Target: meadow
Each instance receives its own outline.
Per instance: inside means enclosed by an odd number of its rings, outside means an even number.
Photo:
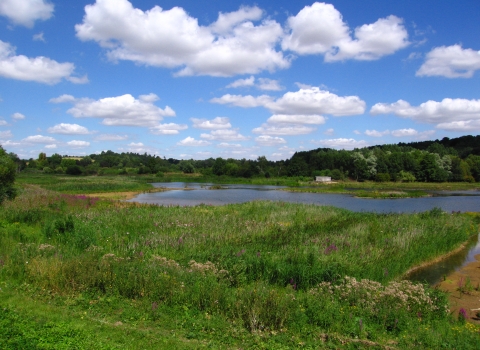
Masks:
[[[3,205],[0,212],[0,317],[0,348],[44,349],[133,349],[156,348],[188,349],[209,348],[220,349],[417,348],[442,348],[475,349],[480,340],[479,327],[469,321],[470,314],[453,314],[449,312],[447,295],[436,289],[401,279],[409,269],[453,250],[478,232],[480,218],[478,214],[445,213],[438,209],[416,214],[385,214],[357,213],[331,207],[262,201],[223,206],[163,207],[125,203],[83,195],[103,191],[145,191],[151,188],[147,183],[151,178],[108,177],[62,178],[36,175],[20,177],[22,189],[18,198]]]

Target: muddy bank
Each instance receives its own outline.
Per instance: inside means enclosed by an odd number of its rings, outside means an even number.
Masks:
[[[476,315],[480,308],[480,253],[475,256],[476,261],[470,263],[451,274],[446,277],[445,280],[437,284],[436,287],[449,293],[450,304],[450,308],[454,315],[458,315],[459,310],[462,308],[466,310],[469,320],[469,321],[480,324],[480,319]]]

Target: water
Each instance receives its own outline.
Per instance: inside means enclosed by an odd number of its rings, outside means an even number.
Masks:
[[[381,199],[357,198],[347,194],[315,193],[306,193],[279,191],[285,187],[277,186],[233,185],[221,185],[222,189],[212,190],[208,189],[214,184],[190,183],[177,183],[155,183],[153,187],[172,189],[164,192],[148,193],[141,194],[129,201],[149,204],[191,206],[202,204],[217,205],[223,205],[233,203],[241,203],[256,200],[266,200],[336,206],[357,212],[402,213],[422,212],[438,207],[447,212],[476,212],[480,211],[480,191],[431,191],[432,197],[392,199]],[[479,237],[475,238],[462,250],[437,263],[427,266],[412,273],[407,278],[413,281],[426,282],[432,285],[436,284],[446,275],[475,260],[474,256],[480,253],[480,246]]]
[[[188,183],[153,183],[154,187],[161,187],[173,189],[165,192],[147,193],[141,194],[129,201],[149,204],[191,206],[202,204],[219,205],[248,202],[255,200],[266,200],[335,206],[357,212],[402,213],[423,212],[438,207],[447,212],[458,211],[464,212],[469,211],[480,211],[480,191],[465,191],[435,192],[435,197],[391,199],[356,198],[349,194],[313,193],[305,193],[280,191],[278,190],[285,187],[278,186],[234,185],[222,185],[222,190],[208,190],[214,184]]]
[[[426,283],[430,285],[434,285],[440,282],[444,277],[470,263],[476,261],[475,255],[480,254],[480,234],[470,241],[466,248],[436,263],[417,270],[407,276],[408,280]]]

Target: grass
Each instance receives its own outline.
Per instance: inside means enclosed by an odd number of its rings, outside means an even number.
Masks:
[[[474,348],[478,340],[478,327],[457,321],[457,316],[448,314],[445,294],[425,286],[398,282],[408,269],[452,250],[478,232],[479,215],[447,214],[438,209],[418,214],[385,214],[355,213],[337,208],[287,203],[255,202],[215,207],[206,205],[193,207],[132,205],[78,195],[74,181],[56,184],[47,179],[33,179],[47,188],[68,188],[63,194],[29,184],[15,201],[6,203],[0,213],[0,307],[5,311],[0,318],[1,348],[23,347],[16,343],[29,334],[25,348],[38,348],[42,338],[52,348],[54,343],[67,344],[69,335],[79,340],[77,348],[125,348],[125,333],[132,336],[131,348],[156,348],[163,346],[173,348],[282,348],[355,347],[383,347],[389,344],[399,348]],[[130,185],[129,178],[119,178],[115,183],[121,191]],[[94,180],[85,177],[85,186],[96,189]],[[97,185],[111,180],[101,177]]]

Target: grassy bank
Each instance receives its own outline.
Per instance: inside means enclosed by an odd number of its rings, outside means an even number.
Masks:
[[[467,326],[448,312],[446,297],[439,291],[397,280],[411,267],[452,250],[478,231],[478,217],[474,215],[446,214],[438,210],[417,214],[381,214],[355,213],[335,208],[285,203],[255,202],[217,207],[210,206],[180,207],[133,206],[74,194],[62,194],[28,185],[18,199],[5,204],[0,214],[0,303],[5,312],[0,323],[16,330],[5,339],[14,342],[22,332],[34,335],[31,342],[65,332],[85,340],[83,348],[89,348],[90,341],[99,348],[124,348],[124,331],[128,331],[134,339],[145,333],[150,343],[132,343],[129,348],[159,347],[154,339],[169,342],[175,348],[271,348],[364,347],[392,345],[399,348],[438,347],[474,348],[479,340],[476,326]],[[38,316],[37,307],[50,307],[49,316]],[[51,322],[62,329],[43,327]],[[90,334],[92,328],[99,328],[101,332]]]

